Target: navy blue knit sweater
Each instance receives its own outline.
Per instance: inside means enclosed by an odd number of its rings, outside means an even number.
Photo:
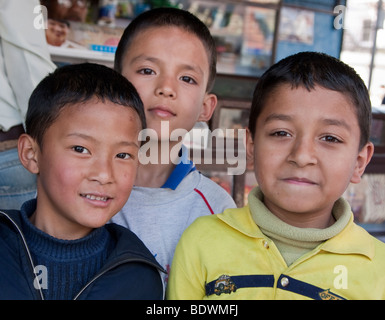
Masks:
[[[106,228],[104,227],[93,230],[90,234],[83,238],[76,240],[62,240],[53,237],[36,228],[29,220],[25,212],[21,210],[23,232],[30,249],[35,266],[41,265],[47,268],[47,282],[42,281],[44,297],[48,300],[66,300],[73,299],[76,295],[93,276],[95,276],[104,264],[109,254],[114,246],[113,240]]]

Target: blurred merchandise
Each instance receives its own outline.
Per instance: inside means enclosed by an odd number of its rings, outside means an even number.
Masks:
[[[360,183],[358,184],[350,184],[343,197],[350,203],[356,222],[361,223],[381,223],[385,221],[385,174],[364,174]]]

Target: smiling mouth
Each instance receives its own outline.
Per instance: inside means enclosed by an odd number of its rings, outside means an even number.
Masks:
[[[91,194],[80,194],[81,196],[90,200],[93,200],[106,202],[110,199],[111,199],[110,197],[106,196],[99,196]]]

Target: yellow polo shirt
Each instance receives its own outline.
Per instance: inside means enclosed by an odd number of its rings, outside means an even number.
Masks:
[[[340,233],[305,254],[288,267],[273,241],[263,234],[252,218],[249,207],[237,209],[229,209],[220,214],[198,218],[184,233],[176,249],[170,273],[167,291],[167,299],[339,299],[385,299],[385,244],[373,237],[353,222],[353,213],[346,226]]]

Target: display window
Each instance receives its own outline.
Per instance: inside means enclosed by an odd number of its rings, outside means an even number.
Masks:
[[[273,62],[273,45],[279,0],[265,0],[243,1],[202,1],[190,0],[170,1],[106,0],[41,0],[42,5],[47,9],[46,37],[52,54],[57,61],[70,61],[74,54],[67,49],[75,49],[77,57],[87,60],[99,58],[103,60],[109,59],[112,63],[116,48],[125,28],[135,16],[149,9],[164,6],[181,8],[192,13],[202,20],[208,27],[216,42],[218,58],[217,69],[218,73],[224,74],[256,77],[263,73]]]

